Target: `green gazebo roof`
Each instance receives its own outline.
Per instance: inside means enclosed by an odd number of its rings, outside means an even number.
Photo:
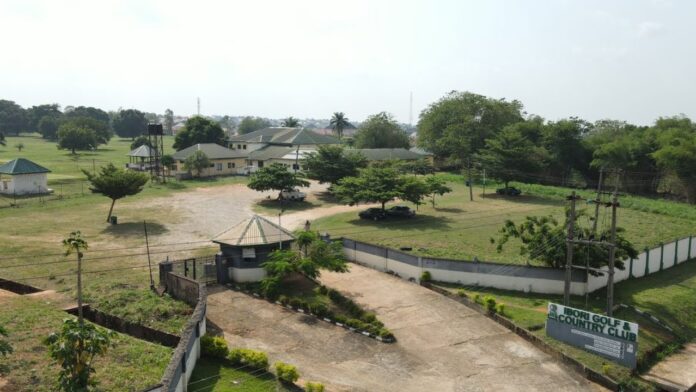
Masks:
[[[0,174],[4,174],[15,175],[24,174],[47,173],[51,171],[29,160],[22,158],[18,158],[1,165],[0,166]]]

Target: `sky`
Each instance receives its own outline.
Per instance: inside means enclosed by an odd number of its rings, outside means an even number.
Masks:
[[[24,107],[46,103],[93,106],[109,110],[132,108],[159,113],[170,107],[178,115],[196,114],[196,97],[200,97],[202,114],[254,115],[268,117],[329,118],[334,111],[344,111],[349,119],[360,121],[369,115],[387,110],[403,123],[416,123],[420,112],[452,90],[468,91],[492,97],[521,100],[527,112],[552,120],[576,116],[592,121],[608,118],[648,125],[658,117],[684,114],[696,119],[696,1],[657,0],[439,1],[334,0],[176,1],[69,1],[0,0],[0,99],[13,100]]]

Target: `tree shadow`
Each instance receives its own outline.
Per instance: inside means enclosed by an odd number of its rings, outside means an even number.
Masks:
[[[435,211],[449,213],[463,213],[464,211],[463,209],[459,208],[447,207],[443,208],[439,207],[436,206],[434,209]]]
[[[448,229],[450,223],[455,223],[456,221],[448,217],[441,216],[423,215],[420,214],[410,218],[404,217],[388,217],[387,219],[375,221],[366,219],[360,219],[356,214],[356,218],[346,222],[359,227],[364,227],[368,232],[370,228],[376,229],[393,230],[416,231],[443,230]]]
[[[340,200],[333,194],[327,191],[323,191],[325,192],[317,192],[315,193],[315,197],[319,200],[326,203],[341,204],[342,204],[341,200]]]
[[[119,223],[115,225],[109,225],[100,233],[112,235],[118,237],[139,237],[144,236],[144,227],[142,222],[126,222],[122,223]],[[168,232],[169,231],[164,225],[154,222],[147,222],[147,229],[148,235],[160,235]]]
[[[530,195],[523,195],[515,196],[507,195],[491,194],[484,195],[479,196],[488,200],[498,200],[511,202],[525,204],[545,205],[552,206],[559,205],[559,206],[564,204],[564,200],[556,200],[545,197]]]
[[[286,200],[282,202],[282,209],[284,212],[288,212],[302,211],[309,210],[315,208],[320,207],[320,204],[312,201],[292,201]],[[264,199],[257,202],[257,206],[264,209],[268,212],[278,214],[281,210],[281,200],[270,198],[272,199]]]

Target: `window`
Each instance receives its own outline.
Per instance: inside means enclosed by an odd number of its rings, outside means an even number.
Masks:
[[[229,169],[233,167],[232,165],[234,165],[230,162],[227,163],[227,168]]]
[[[247,147],[248,146],[244,145],[242,146],[245,151],[247,148]]]
[[[222,171],[223,168],[222,163],[217,163],[216,166],[216,170],[218,171]]]
[[[235,168],[236,167],[236,163],[232,162],[231,164],[231,168]]]
[[[258,162],[258,166],[259,168],[263,168],[264,166],[264,162],[259,160]]]
[[[255,248],[242,248],[242,256],[245,262],[246,261],[253,261],[256,259]]]
[[[215,167],[215,164],[213,163],[211,163],[209,167],[211,168]]]
[[[237,144],[237,149],[241,149],[241,144]]]

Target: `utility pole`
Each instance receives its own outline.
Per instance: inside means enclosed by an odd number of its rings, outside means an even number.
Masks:
[[[611,203],[612,209],[611,238],[611,244],[609,258],[609,272],[607,284],[607,316],[611,317],[613,312],[613,297],[615,265],[616,237],[616,228],[618,201],[616,192],[614,192]]]
[[[603,166],[600,170],[599,181],[597,189],[597,194],[595,202],[595,211],[592,230],[592,235],[596,236],[597,223],[599,216],[599,210],[601,199],[604,169]]]
[[[484,167],[483,170],[483,197],[485,197],[486,183],[486,171]]]
[[[572,270],[573,251],[574,241],[574,232],[576,209],[576,202],[578,198],[576,194],[574,190],[568,198],[571,204],[567,238],[566,242],[567,246],[567,255],[565,269],[564,296],[564,305],[569,307]]]
[[[471,161],[470,156],[467,160],[468,183],[470,199],[470,201],[473,201],[472,179],[471,174]]]
[[[145,238],[146,243],[146,247],[148,262],[150,281],[150,288],[154,291],[155,291],[155,287],[152,273],[151,262],[149,246],[149,243],[147,227],[146,221],[145,220],[143,221]]]
[[[83,326],[83,317],[82,294],[82,281],[81,277],[82,261],[82,253],[78,248],[77,255],[78,266],[77,271],[77,286],[78,316],[79,324]]]
[[[197,97],[197,115],[200,116],[200,97]]]

